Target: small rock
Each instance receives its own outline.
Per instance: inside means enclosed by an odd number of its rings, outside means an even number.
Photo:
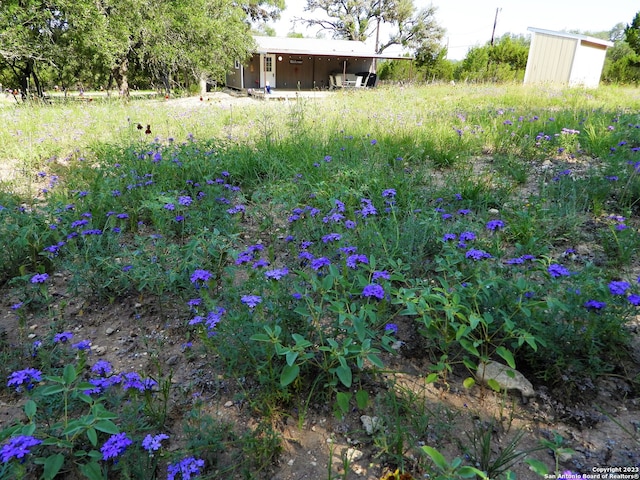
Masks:
[[[96,355],[101,356],[105,354],[106,352],[106,347],[102,346],[98,346],[92,345],[91,347],[91,351],[95,353]]]
[[[476,378],[478,381],[486,384],[490,380],[495,380],[503,389],[510,390],[516,390],[521,393],[523,401],[526,403],[528,398],[535,396],[535,392],[531,383],[518,371],[498,362],[490,361],[485,364],[481,363],[476,373]]]
[[[28,333],[28,338],[31,339],[35,338],[37,335],[34,333],[30,333],[29,335]]]
[[[34,330],[38,328],[38,325],[36,324],[32,325],[28,328],[33,331]]]
[[[231,401],[227,401],[224,405],[225,408],[229,408],[233,406],[235,404]]]
[[[488,211],[489,214],[492,215],[499,215],[499,210],[494,208],[490,208]]]
[[[109,327],[105,330],[105,334],[108,336],[112,335],[116,330],[113,328]]]
[[[291,459],[287,462],[288,466],[293,466],[295,460],[293,459]]]
[[[352,462],[360,460],[363,456],[363,452],[357,449],[353,448],[348,448],[346,452],[346,459]]]
[[[178,364],[180,358],[178,355],[174,355],[170,357],[169,357],[166,362],[167,365],[172,366]]]
[[[378,417],[373,417],[366,415],[362,415],[360,418],[366,433],[369,435],[373,435],[377,431],[381,429],[382,423]]]

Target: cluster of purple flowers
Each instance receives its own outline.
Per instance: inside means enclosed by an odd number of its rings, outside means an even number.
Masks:
[[[558,278],[564,276],[569,276],[572,274],[571,273],[567,268],[562,265],[558,264],[550,264],[547,269],[548,272],[550,276],[554,278]]]
[[[125,451],[127,447],[133,443],[131,439],[127,435],[125,432],[122,432],[117,434],[111,435],[109,439],[107,439],[103,445],[100,450],[105,461],[111,459],[116,458],[121,455]]]
[[[42,380],[42,371],[32,368],[28,368],[21,370],[12,372],[9,377],[7,384],[8,387],[15,387],[17,391],[20,391],[23,387],[30,391],[33,388],[34,384]]]
[[[195,325],[203,323],[206,327],[208,336],[211,337],[216,334],[215,329],[218,323],[221,321],[222,317],[226,312],[225,308],[219,307],[214,311],[209,311],[205,317],[198,315],[193,318],[189,323],[189,325]]]
[[[241,297],[241,303],[245,304],[246,305],[251,309],[253,309],[262,302],[262,298],[260,296],[254,295],[246,295]]]
[[[468,259],[473,259],[471,260],[477,261],[485,259],[492,258],[492,255],[485,251],[480,249],[470,249],[465,253],[465,257]]]
[[[176,463],[169,464],[167,468],[167,480],[174,480],[178,479],[183,480],[188,480],[200,474],[200,470],[204,467],[205,463],[204,460],[193,457],[187,457]],[[181,475],[178,478],[177,475]]]
[[[6,444],[3,445],[0,451],[0,458],[3,464],[14,458],[19,459],[23,459],[27,454],[31,453],[29,449],[42,443],[42,441],[32,436],[24,435],[20,435],[15,437],[11,437]]]

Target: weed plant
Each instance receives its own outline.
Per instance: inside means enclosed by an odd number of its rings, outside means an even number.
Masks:
[[[640,286],[632,273],[636,249],[639,147],[637,99],[605,88],[596,92],[484,86],[383,89],[316,103],[275,104],[190,110],[159,102],[1,109],[0,115],[9,126],[0,133],[0,141],[9,146],[0,159],[19,163],[22,175],[2,183],[0,195],[0,273],[22,342],[12,353],[3,348],[7,396],[23,398],[24,416],[2,432],[2,476],[52,478],[71,471],[92,478],[156,478],[164,468],[170,478],[217,471],[228,475],[261,476],[281,451],[280,441],[269,421],[294,409],[302,419],[309,410],[328,403],[337,417],[370,408],[368,381],[384,382],[388,356],[397,354],[403,326],[418,331],[430,366],[428,380],[445,379],[454,371],[474,372],[480,362],[495,359],[526,369],[536,380],[576,393],[566,378],[622,375],[629,344],[627,322],[640,304]],[[251,435],[232,431],[193,406],[187,417],[184,441],[176,440],[167,423],[173,387],[168,371],[151,379],[134,372],[114,372],[87,356],[86,343],[60,344],[66,325],[55,296],[61,293],[105,304],[131,296],[154,298],[162,314],[180,309],[179,331],[201,347],[208,369],[224,373],[263,421]],[[437,479],[495,475],[513,460],[488,458],[490,438],[480,433],[474,440],[482,471],[457,459],[449,463],[433,446],[424,446]],[[397,433],[375,441],[383,457],[400,468],[428,412],[408,418],[408,407],[398,400],[393,405]],[[39,344],[26,343],[26,316],[51,323],[51,339]],[[224,465],[225,454],[251,456],[234,469]],[[583,254],[601,243],[604,260]]]

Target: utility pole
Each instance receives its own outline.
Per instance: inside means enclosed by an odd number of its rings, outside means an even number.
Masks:
[[[495,32],[497,24],[497,22],[498,14],[501,9],[502,8],[496,8],[495,18],[494,21],[491,39],[491,40],[490,44],[492,48],[494,46]]]

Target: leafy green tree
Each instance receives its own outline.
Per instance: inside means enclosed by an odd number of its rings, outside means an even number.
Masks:
[[[517,81],[523,79],[529,52],[529,40],[522,35],[516,36],[509,34],[505,34],[494,42],[493,47],[488,41],[485,45],[472,48],[457,69],[455,75],[457,79],[465,81],[494,81],[498,82],[511,81]]]
[[[93,56],[97,51],[96,38],[100,38],[103,25],[92,2],[88,0],[61,0],[57,1],[35,0],[8,0],[0,2],[0,62],[4,67],[12,72],[24,96],[32,91],[41,97],[43,93],[39,72],[46,67],[59,68],[68,64],[70,60],[82,55]]]
[[[332,32],[334,37],[349,40],[365,41],[375,35],[376,41],[376,49],[379,54],[392,45],[400,45],[414,51],[427,50],[434,50],[442,38],[444,31],[435,20],[435,7],[431,6],[425,9],[416,10],[413,0],[353,0],[347,1],[325,0],[307,0],[306,11],[312,12],[318,10],[322,10],[327,18],[298,19],[308,26],[316,26]],[[385,41],[379,41],[379,30],[382,23],[391,26],[392,33]]]
[[[636,54],[640,55],[640,10],[635,16],[631,24],[626,26],[624,31],[626,39],[626,41],[632,49]]]

